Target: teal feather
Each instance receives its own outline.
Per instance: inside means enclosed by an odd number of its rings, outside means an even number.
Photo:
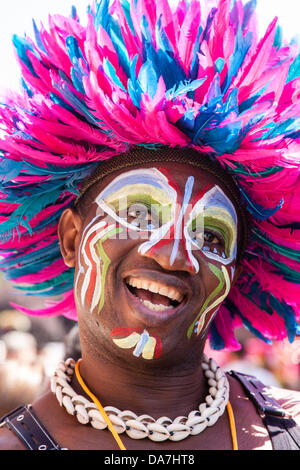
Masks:
[[[31,73],[34,77],[38,78],[38,76],[34,70],[34,69],[27,55],[27,51],[31,51],[40,61],[40,56],[30,43],[26,38],[17,36],[18,35],[13,35],[13,43],[18,55],[23,63],[27,66]]]
[[[107,76],[110,77],[113,82],[120,88],[124,91],[126,92],[126,90],[123,85],[118,76],[114,67],[110,62],[109,59],[105,58],[103,62],[103,68]]]
[[[300,53],[295,59],[291,65],[289,71],[287,79],[287,82],[289,82],[299,77],[300,77]]]
[[[196,90],[205,82],[206,78],[205,76],[204,78],[191,81],[192,80],[188,80],[182,81],[174,85],[171,89],[167,90],[166,94],[166,98],[169,99],[175,98],[179,96],[190,92],[194,92]]]
[[[14,287],[18,290],[23,291],[34,292],[43,291],[54,288],[59,285],[70,280],[70,275],[69,271],[65,271],[65,272],[46,281],[44,282],[34,284],[36,285],[28,286],[29,285],[23,286],[17,285]]]
[[[0,234],[3,234],[12,230],[16,229],[17,226],[21,226],[25,227],[30,234],[32,234],[32,229],[29,223],[29,221],[35,217],[40,211],[57,200],[61,195],[61,190],[59,190],[48,192],[44,194],[38,194],[37,196],[29,197],[25,198],[25,200],[12,214],[8,220],[0,224]]]

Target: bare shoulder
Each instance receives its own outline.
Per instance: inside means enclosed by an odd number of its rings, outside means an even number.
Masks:
[[[25,450],[26,448],[15,434],[5,426],[2,425],[2,427],[0,427],[0,450]]]
[[[279,402],[282,407],[292,414],[293,418],[297,423],[300,427],[300,391],[295,391],[287,389],[283,389],[275,387],[270,387],[270,393],[273,398]]]
[[[10,424],[8,424],[3,421],[0,425],[0,450],[28,450],[28,447],[24,443],[22,439],[18,437],[18,434],[12,429]],[[41,424],[44,425],[44,419],[48,416],[56,418],[55,408],[59,407],[53,407],[51,400],[52,396],[48,393],[46,393],[35,401],[30,406],[31,413],[35,416],[34,420],[38,419]],[[28,423],[26,423],[24,430],[30,431],[30,423],[28,429]],[[39,414],[41,413],[42,417],[41,421]],[[44,426],[47,431],[47,427]]]

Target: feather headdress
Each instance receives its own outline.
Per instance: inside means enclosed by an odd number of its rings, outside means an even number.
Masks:
[[[25,312],[38,315],[61,315],[76,320],[73,286],[74,271],[63,264],[58,244],[57,225],[62,211],[73,204],[82,181],[103,161],[140,145],[148,148],[175,147],[191,147],[212,154],[235,179],[240,189],[241,197],[250,215],[251,231],[246,252],[242,261],[242,274],[213,321],[210,334],[212,348],[239,348],[233,329],[244,325],[266,342],[287,337],[292,341],[298,332],[297,321],[300,315],[300,57],[297,44],[284,44],[275,18],[262,38],[258,38],[254,0],[244,5],[240,0],[182,0],[172,9],[167,0],[100,0],[89,7],[86,26],[81,25],[74,9],[70,18],[57,15],[49,16],[49,28],[34,26],[35,40],[15,36],[13,40],[22,72],[23,93],[18,95],[11,93],[1,105],[1,127],[5,134],[0,143],[1,156],[0,163],[0,268],[19,289],[31,295],[63,296],[43,310]]]

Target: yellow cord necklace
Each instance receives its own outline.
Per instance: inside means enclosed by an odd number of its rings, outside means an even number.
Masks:
[[[119,435],[114,428],[114,427],[100,402],[96,396],[91,392],[84,382],[81,376],[79,371],[79,367],[81,360],[79,360],[75,366],[75,373],[78,381],[81,386],[85,392],[92,400],[100,412],[104,419],[109,429],[112,434],[118,445],[120,450],[126,450],[126,449]],[[232,440],[232,444],[233,450],[238,450],[237,436],[234,415],[232,407],[228,400],[226,407],[228,415],[231,435]]]

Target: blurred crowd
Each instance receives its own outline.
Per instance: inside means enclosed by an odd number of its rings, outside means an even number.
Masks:
[[[237,351],[212,351],[207,343],[205,353],[210,357],[214,357],[223,370],[236,370],[242,373],[253,375],[255,376],[266,385],[300,391],[300,337],[296,339],[291,345],[287,339],[280,342],[275,342],[272,344],[268,344],[259,339],[243,328],[237,331],[236,335],[241,345],[241,349]]]
[[[73,322],[60,317],[44,318],[29,317],[14,310],[0,310],[0,417],[22,404],[31,402],[46,391],[49,384],[49,379],[53,373],[58,362],[68,357],[80,358],[80,348],[77,325]],[[207,344],[206,354],[216,359],[220,366],[227,370],[233,369],[256,376],[267,385],[277,386],[300,391],[299,365],[300,361],[300,337],[292,345],[285,341],[272,345],[268,345],[255,338],[245,330],[241,330],[237,335],[242,347],[240,351],[230,352],[222,352],[212,351]]]
[[[22,404],[27,404],[31,403],[48,389],[50,378],[59,362],[70,356],[77,360],[80,356],[80,349],[77,326],[74,322],[59,317],[41,319],[27,316],[15,310],[2,310],[0,314],[0,417]]]

